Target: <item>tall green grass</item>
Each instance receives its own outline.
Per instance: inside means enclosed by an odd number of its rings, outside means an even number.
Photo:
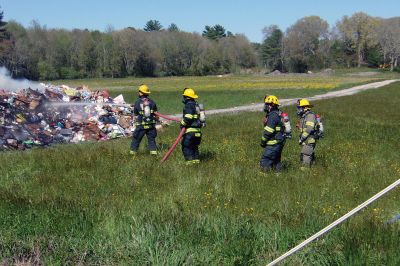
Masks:
[[[317,145],[317,163],[310,171],[300,172],[298,161],[300,148],[296,138],[288,141],[283,154],[285,172],[264,174],[259,172],[258,165],[262,150],[259,146],[262,113],[247,113],[210,117],[201,147],[202,163],[198,166],[187,168],[178,148],[164,164],[146,154],[144,144],[138,157],[134,160],[128,156],[129,140],[57,146],[20,152],[8,152],[0,154],[0,257],[3,262],[39,261],[45,264],[106,264],[225,265],[264,265],[287,250],[333,221],[400,177],[400,143],[398,139],[400,132],[398,105],[400,83],[352,96],[315,102],[315,110],[325,117],[326,137]],[[400,213],[399,203],[400,192],[398,188],[286,261],[290,265],[399,265],[400,222],[385,226],[385,221]],[[158,143],[163,154],[171,144],[180,129],[176,124],[159,133]],[[295,108],[285,108],[295,121]]]

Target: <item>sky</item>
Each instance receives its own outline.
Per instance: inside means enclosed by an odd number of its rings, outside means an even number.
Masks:
[[[148,20],[158,20],[166,28],[173,22],[183,31],[201,33],[206,25],[221,24],[227,31],[246,35],[251,42],[262,42],[263,37],[262,30],[265,26],[276,24],[283,30],[292,25],[299,19],[306,16],[317,15],[324,19],[332,26],[345,15],[349,16],[356,12],[364,12],[372,16],[386,18],[400,16],[400,0],[318,0],[234,0],[199,0],[195,1],[185,0],[140,0],[45,0],[0,0],[0,6],[4,13],[4,21],[15,20],[27,28],[34,19],[48,28],[60,28],[71,29],[75,28],[104,31],[110,26],[117,30],[127,27],[142,29]]]

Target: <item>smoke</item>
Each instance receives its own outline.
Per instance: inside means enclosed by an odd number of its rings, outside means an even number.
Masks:
[[[131,107],[131,105],[129,104],[121,104],[109,103],[103,102],[105,103],[89,102],[50,102],[49,105],[58,107],[65,106],[104,106]]]
[[[44,86],[37,82],[35,82],[25,79],[13,79],[10,74],[10,72],[7,68],[3,67],[0,67],[0,89],[3,89],[11,91],[15,91],[21,89],[25,89],[29,88],[34,89],[44,89]]]

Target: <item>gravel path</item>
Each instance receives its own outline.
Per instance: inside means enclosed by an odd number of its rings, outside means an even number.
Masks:
[[[306,98],[312,102],[313,101],[324,99],[328,99],[333,98],[345,96],[352,95],[362,91],[372,89],[376,89],[390,84],[400,80],[384,80],[386,81],[377,82],[361,85],[346,89],[335,91],[313,96]],[[237,113],[246,111],[251,112],[262,111],[264,106],[263,102],[258,104],[252,104],[229,108],[220,109],[206,110],[206,115],[222,114],[227,113]],[[295,104],[298,98],[291,98],[287,99],[279,99],[281,106],[286,106]],[[183,116],[180,114],[176,114],[171,117],[180,118]]]

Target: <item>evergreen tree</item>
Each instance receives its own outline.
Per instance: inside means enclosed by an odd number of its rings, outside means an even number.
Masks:
[[[217,40],[221,38],[226,37],[226,31],[224,27],[218,24],[217,25],[210,27],[212,26],[205,26],[205,30],[203,31],[202,36],[212,40]]]
[[[172,32],[176,32],[180,31],[178,27],[175,23],[173,23],[169,25],[168,30],[168,31]]]
[[[272,70],[276,70],[277,69],[281,70],[282,68],[281,56],[282,48],[282,43],[283,33],[278,27],[274,26],[271,29],[271,31],[265,39],[262,45],[261,50],[261,54],[263,62],[264,65]]]
[[[162,30],[162,26],[160,22],[157,20],[149,20],[146,24],[144,28],[144,31],[148,32],[155,31],[160,31]]]
[[[1,42],[6,39],[7,39],[7,33],[6,28],[7,22],[3,21],[4,15],[3,11],[0,11],[0,42]]]
[[[3,11],[0,11],[0,65],[4,65],[6,66],[10,65],[8,64],[10,56],[10,51],[12,47],[12,42],[10,41],[10,37],[8,33],[6,28],[7,22],[2,21],[4,17],[3,15]]]

